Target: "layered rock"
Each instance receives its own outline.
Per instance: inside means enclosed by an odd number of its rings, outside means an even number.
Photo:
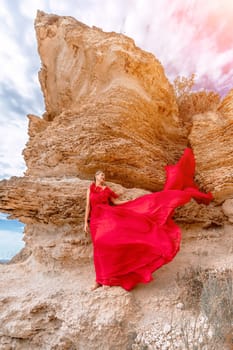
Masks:
[[[42,176],[76,176],[83,179],[92,178],[94,172],[99,168],[105,171],[108,179],[128,187],[139,187],[151,190],[161,189],[164,181],[164,166],[177,160],[180,156],[187,142],[185,135],[177,116],[178,112],[174,91],[165,75],[163,67],[153,55],[136,47],[132,39],[120,34],[104,32],[97,28],[91,28],[70,17],[59,17],[38,12],[35,25],[42,66],[39,76],[45,100],[46,112],[42,119],[29,115],[29,140],[23,153],[28,168],[25,175]]]
[[[227,199],[232,198],[233,194],[233,141],[233,90],[226,96],[220,104],[216,112],[210,112],[194,115],[192,127],[189,137],[190,142],[195,154],[196,162],[196,177],[199,183],[207,190],[212,191],[216,201],[220,203]]]
[[[31,252],[36,261],[51,267],[56,263],[58,268],[62,266],[70,266],[75,263],[76,266],[87,262],[92,258],[92,249],[90,236],[85,237],[83,229],[84,225],[84,214],[87,188],[89,187],[91,181],[70,177],[56,178],[48,177],[38,178],[31,176],[24,177],[13,177],[9,180],[4,180],[0,182],[0,207],[3,212],[10,213],[9,219],[17,219],[26,224],[24,231],[24,239],[27,253],[25,259]],[[139,189],[125,189],[119,185],[108,183],[117,193],[122,193],[121,200],[129,200],[146,193],[147,191]]]
[[[100,168],[105,171],[108,179],[117,183],[134,188],[130,191],[116,184],[116,189],[125,194],[125,199],[135,198],[148,190],[157,190],[162,188],[165,176],[164,165],[175,162],[188,142],[187,133],[183,114],[178,115],[176,99],[173,88],[167,79],[160,63],[154,56],[136,47],[132,39],[120,34],[104,32],[97,28],[91,28],[70,17],[61,17],[54,15],[47,15],[39,10],[35,23],[38,45],[42,66],[39,76],[45,100],[46,111],[42,118],[29,114],[29,139],[23,153],[28,167],[24,177],[0,182],[0,209],[25,223],[25,240],[27,248],[39,262],[57,261],[68,264],[75,262],[87,261],[91,256],[90,240],[86,241],[83,234],[83,222],[86,190],[95,171]],[[189,140],[194,150],[197,166],[197,182],[203,190],[210,190],[218,200],[222,201],[232,193],[231,161],[232,109],[232,91],[221,103],[216,111],[193,115],[196,106],[191,108],[188,122],[192,124]],[[227,220],[220,206],[213,202],[208,208],[192,203],[176,211],[176,220],[188,223],[200,223],[204,226],[221,225]],[[198,98],[198,111],[204,109],[199,93]]]
[[[47,268],[59,268],[62,266],[82,265],[88,262],[92,259],[92,248],[90,236],[86,237],[83,230],[84,224],[84,215],[86,196],[86,191],[90,184],[89,180],[82,180],[72,177],[65,177],[61,178],[45,177],[41,178],[30,176],[24,177],[13,177],[9,180],[4,180],[0,182],[0,207],[3,212],[10,213],[9,219],[17,219],[25,224],[24,233],[24,240],[26,244],[24,255],[26,259],[31,253],[37,262],[47,266]],[[175,217],[176,221],[181,223],[198,224],[207,227],[213,223],[219,225],[224,224],[225,217],[220,207],[212,203],[207,207],[193,201],[184,207],[177,210]],[[149,192],[142,189],[128,189],[113,183],[107,183],[111,188],[121,195],[121,200],[129,200]]]
[[[138,197],[148,190],[161,189],[165,176],[164,165],[175,162],[188,141],[183,113],[179,115],[173,88],[165,76],[163,68],[159,62],[153,55],[139,49],[130,38],[114,33],[106,33],[97,28],[91,28],[70,17],[61,17],[54,15],[47,15],[39,10],[35,23],[39,51],[42,62],[40,81],[45,99],[46,111],[42,118],[29,114],[29,140],[23,152],[28,167],[24,177],[19,178],[15,177],[0,182],[0,209],[26,224],[25,231],[26,252],[25,257],[31,252],[37,261],[48,265],[55,262],[62,264],[82,263],[90,260],[92,253],[90,241],[85,239],[83,231],[83,224],[86,190],[95,171],[100,168],[106,172],[107,179],[115,181],[109,185],[122,194],[126,200]],[[197,164],[197,182],[205,190],[209,190],[224,200],[222,189],[231,187],[226,180],[230,177],[231,157],[223,158],[226,165],[225,173],[221,169],[216,173],[216,166],[223,163],[221,156],[230,150],[232,93],[222,101],[217,112],[203,113],[190,117],[194,112],[194,106],[190,112],[189,122],[194,121],[189,139],[193,147]],[[175,220],[186,223],[199,223],[203,226],[221,225],[227,220],[221,207],[213,203],[207,208],[203,205],[197,205],[194,201],[176,211]],[[215,148],[216,160],[213,156],[213,140],[220,144],[224,129],[228,126],[229,134],[224,136],[225,148]],[[198,95],[198,106],[204,108]],[[118,182],[133,189],[121,187]]]
[[[232,204],[233,195],[231,147],[233,100],[232,91],[216,108],[216,96],[212,96],[212,110],[206,112],[201,100],[202,94],[189,100],[198,101],[198,114],[194,113],[196,107],[185,117],[178,109],[173,87],[166,78],[162,65],[153,55],[139,49],[130,38],[120,34],[104,32],[97,28],[91,28],[70,17],[61,17],[38,12],[35,25],[42,66],[39,76],[45,100],[46,111],[42,118],[29,114],[29,139],[23,152],[27,166],[25,176],[0,181],[0,211],[10,214],[10,218],[19,220],[25,224],[24,238],[26,245],[24,252],[14,259],[15,264],[1,266],[0,285],[0,349],[42,349],[56,350],[73,349],[131,349],[140,332],[141,324],[148,325],[155,316],[161,315],[161,323],[170,317],[172,307],[178,302],[174,271],[181,270],[190,262],[198,265],[200,261],[208,267],[231,266],[232,262],[231,224],[233,215]],[[83,227],[86,191],[94,173],[99,168],[105,171],[110,187],[121,195],[122,200],[129,200],[149,192],[162,189],[165,177],[164,166],[173,163],[179,158],[189,141],[193,149],[197,165],[197,183],[204,191],[211,190],[216,198],[208,207],[192,202],[176,211],[174,219],[185,224],[183,247],[176,261],[156,273],[156,281],[128,293],[117,287],[100,289],[89,295],[89,287],[94,278],[91,241],[84,236]]]

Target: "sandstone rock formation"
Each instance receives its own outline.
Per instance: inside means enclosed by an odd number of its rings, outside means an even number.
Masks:
[[[198,109],[193,105],[187,119],[178,107],[173,87],[166,77],[162,65],[154,56],[136,47],[133,40],[121,34],[106,33],[97,28],[91,28],[72,18],[46,14],[38,11],[35,26],[42,66],[39,77],[45,101],[46,111],[42,117],[28,114],[29,124],[28,131],[29,139],[23,152],[27,167],[25,176],[0,181],[0,210],[25,223],[24,238],[26,245],[23,253],[13,259],[14,264],[0,266],[0,349],[51,349],[56,350],[87,349],[140,349],[147,344],[138,339],[141,326],[150,327],[156,314],[162,325],[179,300],[174,271],[180,270],[189,263],[218,269],[232,266],[232,252],[233,246],[231,234],[233,211],[232,207],[233,193],[232,169],[233,165],[231,136],[233,132],[233,92],[215,106],[216,98],[210,110],[205,110],[198,94]],[[184,234],[182,251],[174,261],[157,272],[155,281],[145,288],[141,285],[129,294],[117,287],[98,290],[89,295],[88,288],[94,278],[91,241],[84,236],[83,229],[86,190],[95,171],[100,168],[105,171],[111,187],[122,195],[122,199],[132,199],[150,191],[161,190],[165,177],[164,166],[177,160],[188,143],[193,147],[197,165],[196,179],[203,191],[212,191],[215,199],[208,207],[192,202],[176,211],[175,219],[183,224]],[[183,317],[178,309],[178,320]]]
[[[164,166],[179,158],[187,142],[177,115],[177,106],[173,89],[165,75],[163,67],[153,55],[136,47],[132,39],[116,33],[106,33],[97,28],[90,28],[70,17],[60,17],[39,12],[35,22],[35,26],[42,66],[39,76],[45,100],[46,112],[42,119],[30,115],[29,132],[30,138],[23,153],[28,168],[25,175],[44,176],[74,176],[91,179],[95,171],[100,167],[106,172],[108,179],[128,187],[138,187],[154,190],[161,189],[164,179]]]
[[[90,244],[90,236],[87,240],[83,232],[86,191],[91,182],[87,180],[82,180],[72,177],[68,178],[64,177],[58,178],[48,177],[41,178],[30,176],[24,177],[13,177],[9,180],[2,180],[0,190],[1,210],[11,213],[10,218],[18,219],[25,224],[24,237],[27,253],[32,253],[34,258],[41,263],[54,268],[56,262],[58,266],[63,265],[82,264],[88,262],[92,257],[92,248]],[[131,199],[146,193],[148,191],[137,189],[123,189],[121,185],[110,184],[111,188],[115,189],[119,193],[124,192],[122,199]]]
[[[196,160],[197,179],[203,186],[205,188],[212,191],[216,201],[222,203],[225,199],[232,198],[233,188],[233,144],[232,140],[233,136],[233,89],[220,104],[215,112],[209,112],[202,114],[198,114],[193,117],[193,124],[189,139],[195,154]]]
[[[133,341],[135,336],[133,326],[136,321],[135,312],[137,309],[134,296],[118,288],[113,289],[110,297],[107,289],[99,293],[95,293],[91,298],[88,292],[71,290],[67,294],[67,290],[60,285],[58,290],[48,286],[46,290],[25,292],[23,296],[12,296],[1,295],[0,300],[1,315],[0,346],[1,349],[23,349],[27,350],[32,349],[99,349],[110,349],[108,344],[113,345],[115,349],[127,349],[128,344]],[[9,310],[9,305],[15,305],[14,310]],[[73,287],[77,287],[74,282]]]

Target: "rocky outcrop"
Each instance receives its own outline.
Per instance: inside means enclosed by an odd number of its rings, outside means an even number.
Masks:
[[[23,152],[27,166],[26,175],[42,176],[76,176],[83,179],[91,179],[98,167],[105,171],[108,179],[128,187],[137,187],[152,190],[161,189],[164,181],[164,166],[178,159],[187,142],[177,115],[177,106],[173,88],[166,77],[162,65],[153,55],[136,47],[132,39],[116,33],[106,33],[97,28],[91,28],[70,17],[61,17],[38,12],[35,26],[42,66],[39,76],[45,100],[46,112],[42,119],[29,115],[29,140]]]
[[[134,298],[131,294],[126,292],[119,288],[115,288],[109,297],[108,290],[92,295],[82,291],[77,292],[75,299],[72,292],[66,295],[62,289],[54,293],[44,293],[40,296],[36,293],[31,292],[23,297],[0,297],[0,310],[6,315],[1,317],[0,344],[1,349],[6,349],[10,346],[15,349],[92,349],[126,349],[130,342],[132,343],[135,336],[133,329],[133,325],[136,320],[134,313],[136,309]],[[14,304],[14,309],[9,310]],[[43,341],[47,339],[49,343]],[[111,301],[114,297],[114,303]]]
[[[51,290],[41,292],[31,291],[21,296],[0,296],[1,321],[0,336],[0,349],[7,349],[23,350],[57,349],[61,350],[68,349],[114,349],[125,349],[134,342],[135,334],[134,327],[137,320],[135,313],[137,309],[133,295],[124,291],[120,288],[114,288],[110,294],[108,289],[95,293],[91,298],[88,292],[72,291],[69,293],[61,287],[59,291]]]
[[[0,202],[1,210],[11,213],[10,218],[17,219],[26,224],[24,231],[24,240],[26,244],[26,249],[25,259],[30,252],[36,261],[51,268],[66,266],[78,265],[89,262],[92,257],[92,247],[90,237],[85,237],[83,229],[86,191],[90,184],[89,180],[82,180],[72,177],[65,177],[61,178],[45,177],[41,178],[30,176],[24,177],[12,177],[11,180],[3,180],[0,184]],[[211,224],[222,225],[226,219],[221,207],[212,203],[207,207],[192,201],[187,205],[176,210],[175,218],[177,222],[183,223],[196,224],[198,223],[205,227],[211,226]],[[121,200],[129,200],[149,192],[142,189],[127,189],[119,185],[112,183],[108,183],[111,188],[121,194]]]
[[[18,350],[72,350],[126,349],[139,350],[146,347],[150,349],[169,349],[176,345],[183,349],[187,348],[183,334],[187,331],[190,348],[196,340],[204,346],[215,335],[211,329],[210,339],[206,339],[207,332],[211,327],[203,316],[197,317],[197,310],[194,312],[186,307],[185,299],[180,298],[181,292],[185,293],[180,278],[181,289],[177,286],[176,274],[184,275],[187,267],[192,267],[196,279],[195,270],[199,268],[206,269],[212,269],[214,274],[218,273],[222,277],[223,271],[232,268],[232,250],[233,246],[232,233],[232,226],[225,230],[221,228],[202,229],[189,227],[188,229],[183,228],[183,237],[181,250],[173,261],[164,267],[156,271],[154,275],[155,280],[147,285],[138,285],[132,292],[127,292],[119,287],[104,287],[90,293],[90,287],[94,278],[93,266],[89,264],[73,264],[69,266],[61,265],[59,269],[39,263],[32,256],[26,261],[20,263],[8,265],[0,265],[0,346],[1,350],[13,349]],[[186,292],[192,300],[200,290],[199,279],[190,280]],[[221,344],[217,349],[225,349]]]
[[[173,87],[166,77],[161,63],[151,54],[136,47],[133,40],[121,34],[105,33],[101,29],[88,27],[72,18],[46,14],[38,11],[35,26],[42,66],[39,77],[45,101],[46,111],[42,117],[29,114],[29,139],[23,152],[27,167],[25,176],[0,181],[0,210],[25,223],[24,238],[27,247],[8,265],[0,265],[0,348],[4,350],[15,349],[43,349],[53,350],[98,349],[138,349],[153,343],[161,345],[156,333],[166,338],[170,325],[166,326],[172,309],[178,302],[174,271],[181,270],[189,263],[198,266],[200,262],[208,267],[224,268],[232,266],[232,200],[233,196],[232,179],[232,141],[233,97],[232,92],[219,104],[216,94],[210,94],[211,111],[203,100],[205,94],[197,94],[182,104],[177,103]],[[105,171],[108,183],[125,201],[162,188],[165,178],[164,166],[176,162],[189,142],[193,147],[197,165],[196,180],[203,191],[212,191],[215,199],[208,207],[191,202],[174,213],[176,221],[183,224],[184,231],[183,246],[175,261],[156,272],[156,280],[147,286],[139,286],[129,294],[119,287],[97,289],[93,294],[88,291],[94,277],[91,240],[84,235],[83,227],[86,191],[97,168]],[[161,324],[149,338],[144,328],[151,328],[155,314]],[[184,316],[178,315],[178,322]]]
[[[229,198],[232,198],[233,192],[233,144],[232,140],[233,136],[233,89],[220,104],[216,112],[209,112],[195,115],[193,118],[193,123],[189,139],[195,154],[196,162],[196,177],[199,183],[206,189],[212,191],[216,201],[220,203]]]
[[[9,219],[17,219],[26,224],[24,231],[24,237],[27,253],[31,252],[35,259],[41,263],[54,268],[55,263],[59,266],[64,265],[69,266],[75,263],[76,265],[85,263],[92,258],[92,249],[90,236],[86,238],[83,231],[84,223],[84,214],[87,188],[89,187],[91,181],[71,177],[55,178],[49,177],[38,178],[31,176],[24,177],[12,177],[11,180],[3,180],[0,184],[0,204],[1,210],[10,213]],[[122,200],[127,200],[132,199],[148,192],[140,189],[125,189],[119,185],[108,183],[117,193],[122,193]],[[29,255],[25,253],[25,258]]]
[[[29,139],[23,152],[28,167],[24,177],[15,177],[0,182],[0,209],[26,224],[24,234],[26,249],[21,256],[25,258],[31,253],[35,260],[48,267],[86,263],[92,256],[91,239],[86,239],[83,232],[83,224],[86,190],[95,171],[100,168],[105,171],[108,179],[113,181],[110,186],[123,195],[122,199],[128,200],[139,196],[150,190],[161,190],[165,177],[164,165],[175,162],[188,142],[193,146],[197,165],[197,182],[204,191],[212,191],[217,201],[213,201],[208,208],[203,205],[197,205],[194,201],[176,211],[175,218],[178,222],[190,224],[201,224],[204,228],[213,225],[222,226],[228,219],[221,206],[221,202],[232,194],[231,158],[232,91],[216,108],[217,98],[214,94],[200,94],[181,100],[186,103],[178,108],[173,87],[166,78],[162,65],[154,56],[136,47],[132,39],[116,33],[105,33],[101,29],[88,27],[72,18],[46,14],[39,11],[35,22],[35,26],[42,66],[39,76],[45,100],[46,111],[42,118],[29,114]],[[212,111],[196,114],[195,111],[204,111],[207,107],[203,102],[207,95]],[[187,129],[184,114],[185,109],[188,116],[188,123],[192,123],[191,133],[187,139]]]

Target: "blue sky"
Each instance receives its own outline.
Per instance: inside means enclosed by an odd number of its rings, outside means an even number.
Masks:
[[[178,75],[189,76],[195,72],[197,76],[197,87],[219,91],[223,96],[232,87],[233,75],[233,36],[232,32],[233,14],[233,4],[232,0],[174,0],[6,0],[0,0],[0,7],[0,112],[0,179],[23,175],[26,168],[22,153],[28,138],[27,130],[28,124],[27,114],[34,114],[40,116],[44,113],[44,104],[38,80],[38,72],[40,68],[40,59],[38,55],[34,27],[34,21],[37,9],[50,13],[71,16],[88,25],[99,27],[106,31],[114,31],[123,33],[133,38],[138,46],[155,54],[165,68],[165,72],[171,81]],[[23,227],[15,221],[6,223],[6,214],[0,218],[0,259],[4,249],[12,243],[16,247],[21,238]]]
[[[15,255],[20,249],[24,247],[24,243],[22,240],[22,234],[24,226],[23,224],[16,220],[8,220],[6,215],[0,213],[0,259],[9,259]]]

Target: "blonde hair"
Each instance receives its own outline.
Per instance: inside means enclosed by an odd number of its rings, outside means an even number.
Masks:
[[[105,174],[104,173],[102,170],[97,170],[94,176],[94,180],[96,183],[96,176],[100,174],[101,173]]]

